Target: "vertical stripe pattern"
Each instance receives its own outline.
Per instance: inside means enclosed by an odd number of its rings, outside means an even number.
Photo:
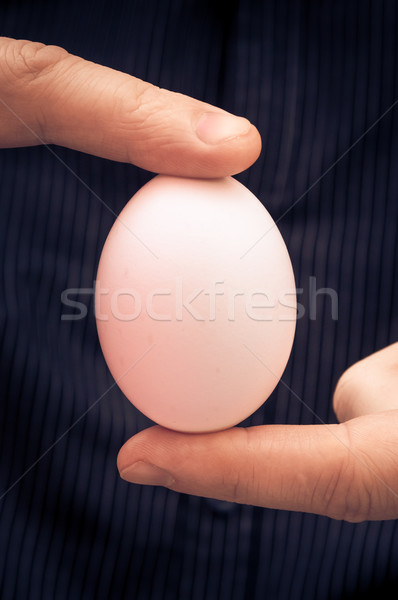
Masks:
[[[228,504],[178,494],[162,489],[129,485],[118,478],[115,463],[118,450],[127,438],[150,424],[114,387],[98,344],[93,313],[92,288],[101,249],[114,218],[90,189],[116,213],[150,176],[131,165],[118,164],[54,146],[55,153],[89,187],[85,187],[46,147],[4,150],[0,152],[0,494],[0,595],[3,600],[125,599],[154,600],[301,600],[386,597],[388,588],[398,590],[398,547],[396,522],[349,524],[311,515]],[[3,2],[0,8],[0,34],[55,44],[83,57],[132,74],[166,88],[188,94],[250,118],[262,132],[263,152],[255,165],[237,177],[255,193],[277,221],[292,257],[303,315],[299,320],[293,352],[283,379],[298,397],[294,397],[283,384],[245,424],[334,422],[331,400],[336,380],[349,365],[398,338],[398,258],[398,107],[388,110],[398,98],[398,9],[395,1],[232,0],[228,5],[208,0],[86,1]],[[68,288],[86,288],[77,298],[88,312],[80,321],[62,320],[61,292]],[[332,296],[314,292],[330,287],[338,295],[338,319],[332,319]],[[45,457],[14,485],[20,476],[46,451]]]

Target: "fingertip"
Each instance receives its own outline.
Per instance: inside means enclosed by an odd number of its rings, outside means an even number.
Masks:
[[[153,461],[155,454],[160,446],[164,446],[164,439],[168,438],[168,434],[179,434],[176,432],[171,432],[160,426],[156,425],[142,430],[126,441],[119,451],[117,458],[117,467],[120,473],[124,472],[134,462],[139,460],[144,461]]]
[[[172,154],[160,156],[163,149],[159,149],[157,157],[158,172],[169,175],[198,178],[221,178],[235,175],[244,171],[253,165],[260,155],[262,146],[260,134],[254,124],[250,124],[246,134],[225,139],[215,144],[206,144],[197,138],[185,140],[180,143],[176,141]]]
[[[256,162],[259,157],[261,153],[262,147],[262,143],[261,136],[257,128],[252,124],[248,132],[245,137],[242,141],[243,142],[241,150],[241,163],[239,166],[239,170],[236,171],[230,174],[234,175],[249,168]]]
[[[258,159],[262,148],[261,136],[257,129],[248,119],[221,112],[204,112],[196,125],[196,134],[200,142],[197,152],[198,159],[194,165],[195,171],[192,176],[209,177],[222,177],[234,175],[246,170]]]
[[[146,141],[137,157],[138,148],[137,144],[132,148],[128,160],[140,167],[159,174],[183,177],[200,178],[220,178],[235,175],[248,169],[258,158],[261,152],[261,136],[254,125],[250,124],[246,134],[230,137],[217,143],[206,143],[199,139],[194,130],[188,131],[183,127],[177,128],[178,134],[176,131],[165,134],[160,143]]]

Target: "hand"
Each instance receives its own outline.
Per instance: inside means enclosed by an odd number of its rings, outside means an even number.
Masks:
[[[266,425],[245,429],[239,427],[220,432],[207,434],[187,434],[175,432],[156,426],[145,430],[136,435],[123,446],[118,457],[118,467],[122,477],[131,482],[164,486],[180,492],[270,508],[309,512],[354,522],[365,520],[393,519],[398,517],[398,342],[359,362],[346,371],[338,383],[334,397],[334,408],[341,424],[325,425]]]
[[[28,146],[42,143],[59,145],[118,161],[128,162],[157,173],[196,177],[220,177],[235,174],[249,167],[258,157],[261,147],[259,132],[246,119],[233,116],[220,109],[180,94],[161,89],[131,76],[81,59],[61,48],[28,41],[0,37],[0,147]]]
[[[355,365],[340,380],[334,399],[339,425],[290,426],[272,425],[246,429],[236,428],[219,433],[196,435],[181,434],[156,427],[144,431],[132,438],[119,452],[118,466],[127,480],[164,485],[183,492],[269,507],[313,512],[352,521],[398,517],[397,459],[398,455],[397,430],[398,420],[396,344]],[[160,89],[128,75],[83,60],[59,48],[22,40],[0,38],[0,146],[5,147],[27,146],[43,143],[61,145],[114,160],[129,162],[154,172],[197,177],[218,177],[236,173],[249,167],[259,155],[261,144],[257,130],[244,119],[234,117],[217,108],[182,95]]]

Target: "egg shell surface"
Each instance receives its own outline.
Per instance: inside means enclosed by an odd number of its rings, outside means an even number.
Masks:
[[[270,395],[283,373],[291,351],[296,324],[296,295],[292,265],[283,239],[272,218],[258,199],[245,187],[232,177],[213,180],[200,180],[158,175],[140,189],[126,205],[113,225],[103,249],[98,269],[96,287],[96,315],[98,334],[105,359],[116,382],[128,399],[145,415],[162,426],[183,432],[201,432],[221,430],[237,424],[254,412]]]

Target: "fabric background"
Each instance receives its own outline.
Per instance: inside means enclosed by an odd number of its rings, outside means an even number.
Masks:
[[[118,450],[129,437],[150,424],[115,387],[105,393],[113,382],[100,350],[94,322],[92,293],[78,297],[88,308],[87,319],[62,322],[61,291],[71,287],[92,288],[102,246],[115,218],[89,190],[93,190],[116,214],[151,175],[131,165],[119,164],[58,147],[38,147],[0,151],[0,370],[0,595],[3,600],[101,599],[288,600],[395,597],[398,591],[398,539],[396,521],[351,524],[313,515],[270,510],[206,500],[157,488],[129,485],[118,478],[115,462]],[[300,302],[308,309],[309,277],[316,277],[316,286],[336,289],[339,300],[338,320],[332,320],[329,297],[319,295],[315,320],[306,315],[298,321],[295,346],[283,379],[307,406],[282,387],[244,424],[335,422],[331,400],[337,379],[349,364],[398,339],[397,275],[398,151],[398,106],[391,110],[348,152],[346,152],[398,98],[398,7],[396,1],[318,0],[233,0],[228,4],[208,0],[18,1],[0,4],[0,34],[55,44],[87,59],[130,73],[160,86],[196,97],[252,119],[263,137],[263,152],[255,165],[239,177],[278,220],[298,198],[302,198],[278,223],[293,261]],[[21,475],[46,451],[46,455],[16,484]],[[50,450],[53,444],[81,417],[80,421]]]

